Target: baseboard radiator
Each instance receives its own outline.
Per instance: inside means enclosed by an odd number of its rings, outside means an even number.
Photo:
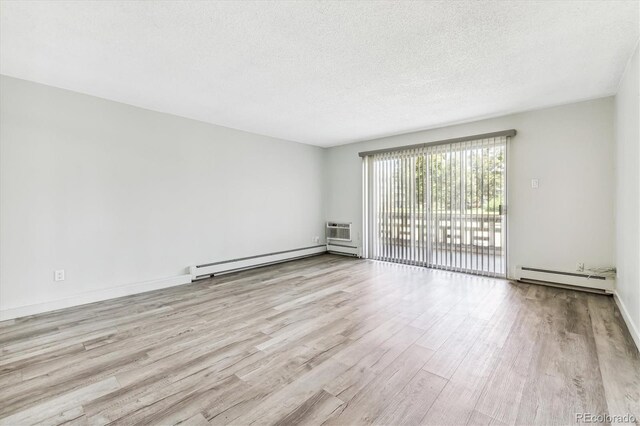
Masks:
[[[356,257],[360,257],[360,252],[358,247],[354,245],[337,243],[329,243],[328,241],[326,248],[329,253],[350,256]]]
[[[588,274],[580,272],[556,271],[552,270],[523,266],[516,266],[516,279],[521,282],[527,283],[547,285],[584,291],[606,294],[613,294],[615,287],[615,279],[599,275]]]
[[[204,279],[216,275],[270,265],[316,255],[326,253],[327,249],[326,245],[318,245],[314,246],[259,255],[222,261],[190,266],[189,270],[193,280]]]

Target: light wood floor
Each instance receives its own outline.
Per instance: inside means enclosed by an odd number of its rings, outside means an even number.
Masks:
[[[411,267],[325,255],[279,265],[218,277],[197,283],[0,323],[0,423],[7,424],[177,424],[386,424],[575,424],[575,413],[640,415],[640,357],[610,297]]]

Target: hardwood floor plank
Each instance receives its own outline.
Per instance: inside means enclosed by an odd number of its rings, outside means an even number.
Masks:
[[[500,351],[499,347],[489,340],[475,340],[470,348],[466,351],[466,346],[470,343],[465,339],[454,339],[452,345],[461,346],[451,357],[454,362],[449,362],[438,359],[435,364],[431,364],[432,357],[425,365],[422,370],[438,369],[443,372],[449,379],[442,391],[437,397],[420,422],[423,424],[465,424],[470,420],[474,413],[477,402],[488,382],[490,376],[498,363]],[[464,352],[463,358],[458,362],[460,358],[458,354]],[[445,350],[446,344],[439,350]],[[479,326],[485,328],[484,323]]]
[[[323,385],[329,382],[349,367],[333,359],[329,359],[312,370],[306,372],[297,379],[286,386],[270,394],[251,410],[247,413],[234,420],[234,423],[241,424],[270,424],[279,420],[287,415],[293,410],[302,404],[313,395],[321,390]]]
[[[375,420],[373,423],[377,425],[388,425],[392,424],[403,425],[418,425],[424,417],[429,409],[448,381],[443,378],[420,369],[406,386],[393,398],[389,404]]]
[[[372,345],[369,352],[354,364],[350,365],[352,360],[347,361],[343,359],[343,363],[351,366],[346,371],[323,388],[343,400],[348,401],[356,394],[373,380],[418,339],[422,333],[421,330],[408,326],[404,327],[377,345]],[[432,355],[433,351],[425,350],[425,354]],[[339,353],[337,359],[341,359]]]
[[[616,306],[601,298],[590,297],[588,301],[589,310],[592,320],[592,328],[595,338],[595,347],[609,414],[623,416],[630,414],[636,417],[636,422],[640,422],[640,379],[640,354],[635,346],[619,311]]]
[[[34,424],[43,421],[59,414],[62,414],[86,402],[114,391],[119,388],[119,384],[115,378],[111,377],[102,381],[86,386],[36,405],[6,417],[0,419],[0,425]]]
[[[78,421],[84,417],[83,407],[79,406],[63,412],[39,422],[38,421],[39,425],[48,425],[53,426],[58,425],[67,424],[71,422]]]
[[[438,319],[438,321],[428,328],[427,331],[417,343],[419,345],[435,351],[438,350],[457,328],[460,327],[467,318],[467,316],[465,315],[454,313],[447,313]]]
[[[477,390],[468,388],[463,383],[448,381],[419,424],[426,425],[463,425],[467,423],[471,416],[477,400]]]
[[[477,411],[474,411],[471,416],[466,426],[504,426],[504,423],[499,422],[499,421]]]
[[[423,369],[439,376],[449,379],[453,374],[486,326],[486,322],[475,318],[467,317],[445,341],[442,345],[425,364]]]
[[[209,424],[202,414],[200,413],[199,413],[195,415],[184,421],[179,424],[182,426],[209,426]]]
[[[536,313],[534,309],[525,308],[519,311],[515,324],[499,354],[497,363],[475,406],[475,410],[505,424],[515,424],[519,407],[521,403],[525,385],[530,373],[530,368],[539,337],[539,325],[542,320]]]
[[[370,424],[383,412],[392,401],[409,383],[420,370],[424,364],[432,355],[432,351],[417,345],[412,345],[390,364],[377,376],[346,402],[346,407],[342,412],[331,419],[327,424],[342,425]]]
[[[335,413],[343,407],[344,402],[323,390],[321,390],[313,395],[303,403],[290,413],[275,423],[274,426],[286,426],[294,424],[315,425],[322,425],[327,419],[332,417]]]

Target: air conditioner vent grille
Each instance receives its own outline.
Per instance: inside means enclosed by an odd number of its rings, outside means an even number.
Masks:
[[[326,237],[328,240],[347,241],[352,241],[351,234],[351,223],[327,222],[326,227]]]

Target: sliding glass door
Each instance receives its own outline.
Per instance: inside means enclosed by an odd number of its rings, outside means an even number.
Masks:
[[[434,145],[426,145],[415,148],[371,154],[364,157],[365,207],[365,253],[368,258],[492,276],[504,276],[506,269],[506,174],[507,135],[484,139]]]

